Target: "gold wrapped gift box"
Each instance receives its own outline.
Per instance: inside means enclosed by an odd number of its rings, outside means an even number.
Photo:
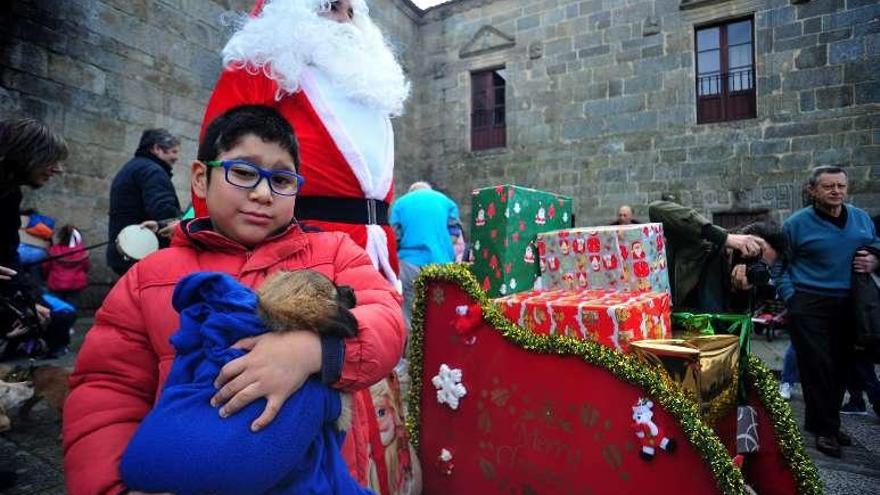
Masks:
[[[644,340],[631,343],[631,352],[645,362],[660,367],[663,372],[672,382],[677,384],[700,404],[703,417],[712,423],[735,406],[739,360],[739,337],[735,335],[710,335],[678,339]]]

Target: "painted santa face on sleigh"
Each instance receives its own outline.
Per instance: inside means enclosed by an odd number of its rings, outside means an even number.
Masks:
[[[256,187],[248,189],[233,185],[225,180],[225,170],[221,167],[208,167],[200,162],[194,162],[192,169],[192,183],[195,194],[206,200],[209,213],[215,230],[229,238],[247,247],[253,247],[288,226],[293,218],[295,196],[283,196],[272,193],[267,180],[261,180]],[[221,153],[216,160],[243,159],[267,170],[279,170],[296,171],[293,158],[289,152],[276,143],[266,142],[251,133],[242,137],[234,147]]]

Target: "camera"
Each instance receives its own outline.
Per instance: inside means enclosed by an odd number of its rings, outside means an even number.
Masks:
[[[769,284],[771,279],[770,266],[761,259],[753,260],[746,263],[746,276],[749,283],[755,286],[765,286]]]
[[[763,253],[759,253],[757,256],[745,258],[743,257],[736,257],[734,261],[734,266],[741,264],[746,265],[746,277],[748,282],[753,286],[760,287],[769,285],[771,278],[770,267],[763,259]]]

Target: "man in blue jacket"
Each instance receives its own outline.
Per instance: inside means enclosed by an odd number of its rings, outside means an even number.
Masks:
[[[783,227],[791,248],[791,255],[778,282],[778,290],[789,308],[791,337],[797,357],[806,407],[805,429],[816,435],[816,448],[830,457],[841,457],[841,446],[851,445],[851,438],[840,430],[839,409],[842,401],[849,361],[852,357],[854,311],[850,290],[852,272],[865,273],[877,271],[880,264],[877,257],[860,248],[878,241],[872,221],[866,212],[846,203],[848,183],[846,170],[835,165],[814,168],[809,179],[809,191],[814,204],[800,210],[787,219]]]
[[[126,226],[151,221],[155,222],[181,218],[181,208],[173,185],[171,181],[172,167],[178,160],[179,148],[179,140],[164,129],[149,129],[144,131],[134,157],[122,167],[116,175],[111,186],[108,233],[110,242],[107,249],[107,264],[118,274],[122,276],[136,261],[125,258],[116,248],[115,241],[120,231]],[[166,247],[176,221],[160,229],[160,246]]]

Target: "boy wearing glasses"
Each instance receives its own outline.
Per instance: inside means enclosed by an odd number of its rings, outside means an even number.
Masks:
[[[353,419],[345,445],[367,442],[358,395],[369,397],[368,387],[388,374],[401,356],[405,334],[398,295],[375,269],[367,254],[343,233],[303,233],[293,217],[296,194],[303,182],[297,173],[299,162],[297,147],[290,125],[275,110],[250,105],[229,110],[208,127],[191,170],[193,193],[206,201],[209,216],[181,222],[169,248],[155,253],[138,263],[122,277],[105,300],[79,354],[64,415],[64,445],[67,488],[71,494],[120,493],[126,490],[119,477],[119,461],[130,439],[155,402],[175,357],[168,339],[178,327],[178,316],[170,304],[174,287],[181,278],[195,271],[223,271],[255,289],[273,272],[309,268],[324,274],[336,284],[353,287],[358,305],[351,310],[358,322],[358,336],[343,340],[307,332],[268,333],[239,341],[235,346],[248,352],[224,366],[214,383],[218,390],[211,403],[222,418],[233,414],[257,399],[267,401],[264,410],[249,426],[255,433],[267,426],[290,395],[297,391],[309,376],[318,375],[323,383],[354,394]],[[360,468],[350,454],[357,447],[343,447],[343,456],[352,472]]]

